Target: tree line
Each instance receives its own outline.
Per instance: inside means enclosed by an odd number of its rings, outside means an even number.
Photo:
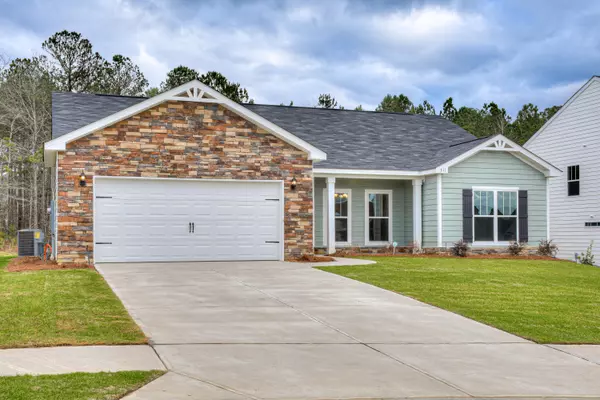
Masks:
[[[53,177],[43,164],[43,144],[51,138],[51,92],[56,91],[152,97],[194,79],[202,82],[239,103],[253,103],[246,88],[215,71],[199,72],[191,68],[181,65],[168,72],[163,82],[158,87],[151,87],[140,68],[127,56],[116,54],[106,58],[96,51],[90,41],[77,32],[62,31],[54,34],[42,43],[43,54],[25,58],[9,59],[0,55],[0,246],[7,240],[14,240],[17,229],[40,228],[49,233],[48,207],[54,185]],[[559,107],[551,107],[541,111],[532,104],[525,105],[513,121],[504,109],[491,102],[480,109],[454,106],[451,97],[445,103],[439,115],[456,123],[477,136],[485,136],[497,133],[503,133],[521,143],[525,142],[541,125],[557,111]],[[415,105],[404,94],[394,95],[387,94],[382,100],[375,111],[388,112],[403,112],[436,115],[436,110],[428,101]],[[315,107],[332,108],[342,108],[331,94],[320,94]],[[357,106],[355,110],[363,110],[362,106]]]
[[[541,110],[535,105],[531,103],[523,105],[514,119],[508,114],[505,108],[501,108],[494,102],[486,103],[480,108],[476,108],[464,106],[456,107],[452,97],[446,99],[441,110],[437,113],[435,107],[425,99],[421,104],[415,104],[404,94],[395,95],[387,94],[378,105],[374,111],[381,112],[393,112],[428,115],[438,115],[451,121],[477,137],[485,137],[497,134],[502,134],[517,143],[523,144],[536,132],[559,110],[561,106],[552,106]],[[320,94],[316,106],[322,108],[335,108],[344,109],[331,94]],[[354,110],[363,111],[363,107],[359,104]]]

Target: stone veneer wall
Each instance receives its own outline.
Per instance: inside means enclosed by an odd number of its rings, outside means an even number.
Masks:
[[[114,176],[211,179],[284,180],[284,229],[286,258],[313,252],[312,205],[312,161],[308,160],[306,153],[288,144],[221,106],[181,101],[169,101],[68,144],[66,151],[58,154],[58,199],[57,203],[58,235],[58,261],[63,263],[92,261],[93,249],[93,176]],[[80,188],[78,182],[81,172],[86,174],[88,185]],[[293,192],[289,187],[293,177],[297,178],[297,188]]]

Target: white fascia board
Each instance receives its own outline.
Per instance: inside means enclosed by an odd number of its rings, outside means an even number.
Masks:
[[[404,179],[408,180],[435,173],[435,170],[421,171],[402,171],[380,170],[343,169],[314,168],[313,173],[313,177],[321,177],[325,178],[330,177],[345,178],[368,179]]]
[[[229,99],[218,92],[197,80],[194,80],[139,103],[50,141],[45,144],[45,149],[51,151],[64,151],[68,143],[123,120],[169,100],[197,102],[219,104],[252,122],[284,141],[308,153],[309,159],[317,161],[326,159],[326,153],[292,134],[239,104]],[[195,89],[208,94],[213,99],[177,97],[181,94]]]
[[[518,158],[526,162],[527,164],[540,171],[546,176],[552,177],[560,175],[562,171],[533,153],[502,135],[498,134],[481,143],[481,144],[436,168],[436,172],[441,173],[447,173],[449,167],[453,166],[482,151],[503,151],[513,155]],[[510,146],[505,148],[487,148],[500,139]]]
[[[564,112],[582,93],[584,93],[591,84],[596,81],[600,81],[600,76],[593,76],[576,92],[571,96],[551,118],[524,144],[524,147],[528,147],[538,136]]]

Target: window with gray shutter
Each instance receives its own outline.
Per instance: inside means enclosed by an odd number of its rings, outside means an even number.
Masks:
[[[473,241],[473,193],[472,189],[463,189],[463,239],[465,242],[472,243]]]
[[[519,201],[518,205],[519,209],[519,213],[518,217],[519,221],[519,242],[528,242],[529,239],[528,234],[528,194],[527,190],[519,190]]]

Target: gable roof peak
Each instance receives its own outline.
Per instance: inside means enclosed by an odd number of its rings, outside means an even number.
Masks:
[[[57,151],[65,151],[67,143],[88,135],[93,132],[107,127],[146,110],[166,101],[172,100],[179,101],[190,101],[204,103],[218,104],[241,116],[282,140],[307,153],[310,160],[325,160],[327,157],[326,153],[314,146],[241,105],[235,102],[213,89],[197,80],[193,80],[153,97],[145,99],[130,99],[138,102],[66,134],[53,139],[44,145],[46,165],[52,166]]]
[[[583,93],[590,87],[592,83],[596,82],[600,82],[600,76],[594,74],[590,79],[575,92],[560,108],[533,136],[529,138],[529,140],[522,146],[526,147],[532,143],[535,139],[539,137],[541,133],[557,119],[564,111],[568,107]]]

